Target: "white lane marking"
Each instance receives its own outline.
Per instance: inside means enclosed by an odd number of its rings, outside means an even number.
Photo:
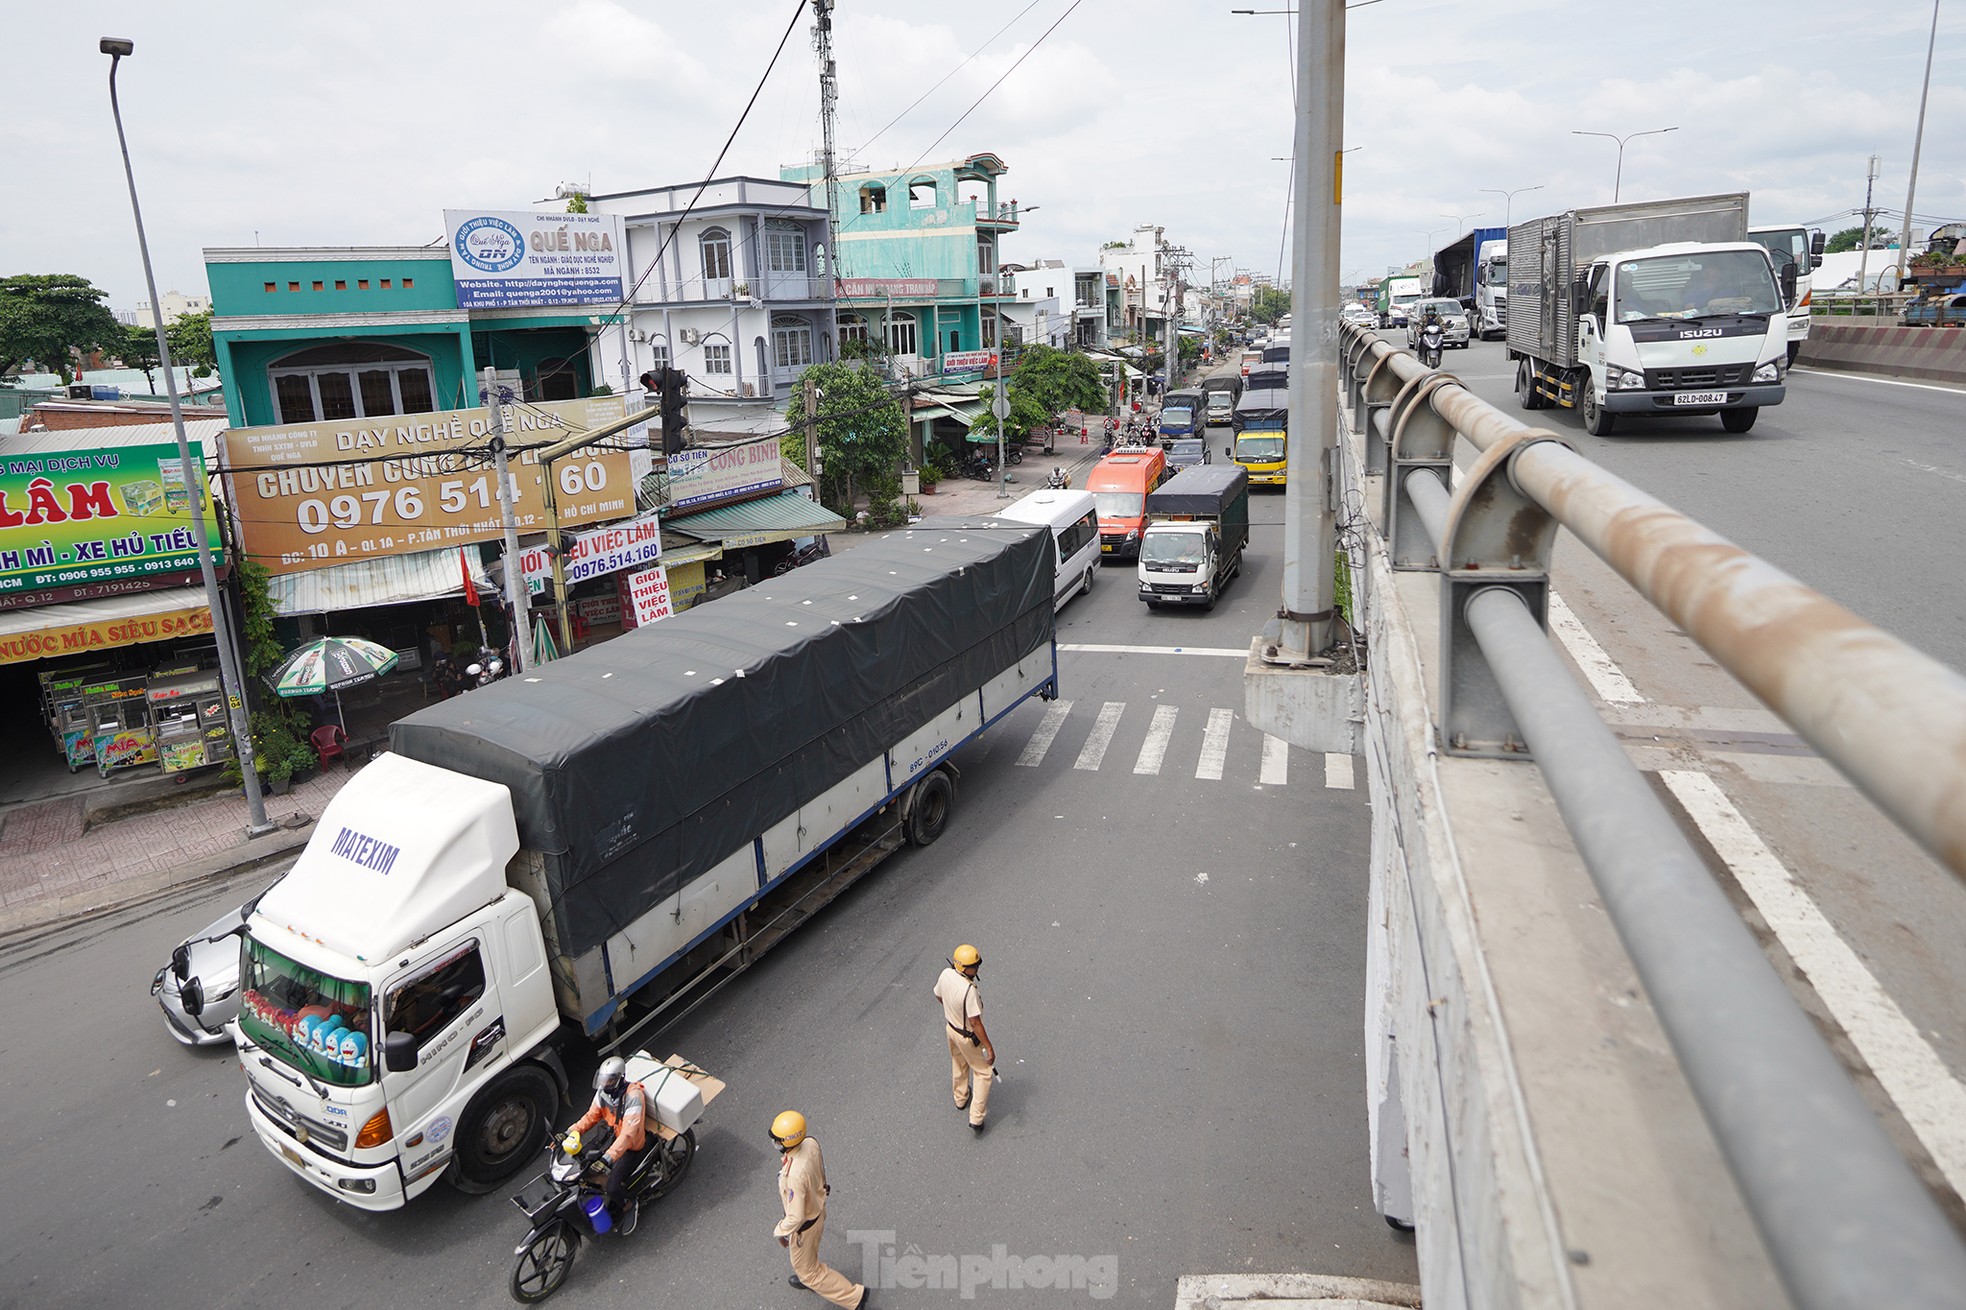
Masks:
[[[1550,628],[1601,699],[1612,704],[1643,704],[1646,700],[1553,588],[1548,599]]]
[[[1966,394],[1966,389],[1941,385],[1884,378],[1858,373],[1839,370],[1830,370],[1805,366],[1789,370],[1793,372],[1801,372],[1811,376],[1862,381],[1883,385],[1906,387],[1955,394]]]
[[[1198,780],[1221,780],[1224,774],[1230,731],[1233,719],[1233,711],[1225,708],[1212,708],[1205,727],[1201,752],[1195,775]]]
[[[1799,969],[1804,973],[1955,1191],[1966,1197],[1966,1091],[1923,1036],[1713,780],[1703,772],[1663,771],[1659,775],[1734,875]]]
[[[1159,773],[1171,738],[1178,712],[1174,706],[1162,705],[1156,708],[1133,771],[1139,775],[1154,775]]]
[[[1094,771],[1099,769],[1125,708],[1125,702],[1105,702],[1101,710],[1091,733],[1074,765],[1074,769]]]
[[[1017,766],[1034,767],[1040,764],[1071,710],[1073,702],[1060,700],[1052,703],[1046,710],[1040,723],[1028,741],[1016,762]]]
[[[1244,659],[1248,658],[1249,652],[1248,648],[1227,648],[1059,643],[1057,649],[1063,652],[1114,654],[1137,654],[1192,655]]]
[[[1917,470],[1960,482],[1966,482],[1966,474],[1936,466],[1922,463],[1906,458],[1901,458],[1898,462]]]
[[[1264,734],[1260,781],[1265,786],[1287,786],[1288,776],[1288,742],[1269,734]]]
[[[1354,789],[1355,784],[1353,758],[1347,754],[1326,753],[1325,758],[1325,786],[1329,789]]]

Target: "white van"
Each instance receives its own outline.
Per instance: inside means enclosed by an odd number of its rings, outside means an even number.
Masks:
[[[998,517],[1025,524],[1048,526],[1052,530],[1056,552],[1054,607],[1059,610],[1079,591],[1090,591],[1100,560],[1099,540],[1095,498],[1090,491],[1071,489],[1043,489],[1027,494],[998,513]]]

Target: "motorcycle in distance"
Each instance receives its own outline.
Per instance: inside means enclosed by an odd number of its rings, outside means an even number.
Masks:
[[[1444,341],[1444,330],[1437,318],[1429,318],[1420,328],[1418,340],[1418,359],[1426,367],[1436,369],[1440,366]]]
[[[530,1229],[515,1250],[516,1261],[509,1283],[510,1294],[521,1303],[536,1303],[553,1294],[565,1282],[582,1241],[606,1235],[614,1229],[604,1193],[608,1167],[603,1153],[610,1135],[603,1126],[591,1141],[574,1132],[555,1138],[549,1147],[551,1162],[547,1172],[534,1178],[513,1201],[528,1218]],[[695,1131],[691,1128],[666,1139],[654,1135],[625,1183],[629,1203],[638,1207],[669,1194],[688,1170],[696,1150]]]
[[[505,661],[498,652],[488,647],[481,647],[477,660],[462,669],[465,689],[483,687],[505,676],[507,671]]]
[[[996,473],[994,465],[988,456],[978,452],[970,455],[964,462],[961,470],[964,475],[972,479],[986,482],[994,480]]]
[[[1068,489],[1070,485],[1070,477],[1062,467],[1054,467],[1047,476],[1045,483],[1046,489]]]

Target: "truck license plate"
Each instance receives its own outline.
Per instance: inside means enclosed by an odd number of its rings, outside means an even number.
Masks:
[[[282,1144],[280,1148],[282,1154],[291,1164],[296,1169],[305,1170],[305,1162],[298,1152]]]
[[[1675,395],[1674,402],[1677,406],[1713,405],[1724,404],[1727,398],[1726,392],[1682,392]]]
[[[1109,543],[1102,543],[1101,548],[1102,553],[1111,553],[1114,549],[1113,545]]]

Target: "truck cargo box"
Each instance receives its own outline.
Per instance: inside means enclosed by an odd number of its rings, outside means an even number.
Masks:
[[[1180,516],[1237,520],[1237,509],[1240,505],[1240,522],[1247,524],[1247,471],[1238,465],[1199,465],[1185,468],[1148,494],[1147,503],[1148,516]]]
[[[1723,194],[1585,208],[1531,220],[1509,228],[1509,290],[1506,340],[1511,357],[1525,355],[1565,369],[1577,366],[1575,283],[1600,256],[1675,242],[1723,243],[1748,241],[1748,193]]]
[[[891,745],[1053,638],[1053,548],[1048,529],[1006,529],[926,546],[899,532],[410,715],[391,728],[393,752],[509,787],[522,846],[542,864],[555,946],[567,958],[591,951],[809,801],[884,755]]]

